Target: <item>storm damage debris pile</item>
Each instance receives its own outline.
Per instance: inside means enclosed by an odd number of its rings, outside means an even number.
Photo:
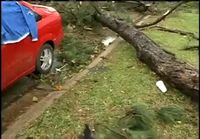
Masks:
[[[116,125],[111,127],[103,124],[98,123],[94,125],[94,129],[93,130],[88,127],[90,126],[86,124],[85,127],[83,134],[81,138],[84,139],[106,139],[104,138],[113,139],[130,139],[147,138],[151,138],[155,139],[158,138],[162,138],[162,134],[157,132],[156,133],[155,123],[158,122],[162,122],[166,124],[176,124],[181,123],[184,119],[184,109],[175,105],[165,106],[162,107],[158,109],[154,109],[150,108],[145,104],[135,104],[131,109],[131,110],[126,113],[125,116],[121,117]]]

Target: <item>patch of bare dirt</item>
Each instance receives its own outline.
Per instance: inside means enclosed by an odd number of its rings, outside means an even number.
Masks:
[[[1,133],[3,133],[10,124],[14,122],[14,121],[18,119],[17,118],[29,109],[30,106],[36,103],[38,103],[33,101],[33,97],[36,97],[38,100],[39,101],[48,94],[48,92],[39,90],[30,90],[32,91],[28,91],[28,93],[27,93],[19,99],[18,99],[14,102],[9,105],[9,106],[2,110],[2,129]]]

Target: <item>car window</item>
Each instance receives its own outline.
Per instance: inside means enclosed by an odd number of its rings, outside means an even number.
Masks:
[[[40,15],[33,11],[31,12],[33,12],[35,16],[36,22],[40,21],[42,19]]]
[[[39,14],[35,12],[31,9],[27,7],[34,15],[36,20],[36,22],[40,21],[42,18]]]

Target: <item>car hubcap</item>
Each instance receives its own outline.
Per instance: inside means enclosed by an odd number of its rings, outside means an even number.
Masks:
[[[43,70],[47,70],[51,67],[52,63],[52,54],[50,49],[44,49],[41,56],[40,55],[41,69]]]

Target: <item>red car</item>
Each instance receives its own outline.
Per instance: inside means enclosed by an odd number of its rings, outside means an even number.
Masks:
[[[41,74],[49,72],[52,66],[54,57],[53,54],[53,50],[57,48],[61,47],[60,44],[64,36],[62,24],[62,20],[60,14],[53,8],[45,6],[31,4],[23,1],[20,1],[21,4],[32,10],[35,16],[37,22],[38,30],[38,41],[32,41],[30,34],[29,36],[19,42],[2,45],[2,85],[1,90],[3,91],[11,85],[17,80],[25,76],[34,72],[41,73]]]

